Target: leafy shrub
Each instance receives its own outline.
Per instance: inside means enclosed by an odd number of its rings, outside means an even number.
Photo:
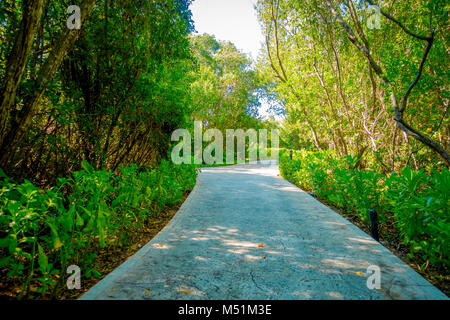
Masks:
[[[346,213],[357,214],[365,224],[369,224],[369,211],[374,208],[379,214],[381,224],[393,220],[401,242],[410,248],[410,256],[419,254],[422,259],[427,260],[439,267],[449,268],[450,263],[449,259],[450,245],[450,217],[449,213],[450,183],[450,174],[448,168],[441,171],[431,170],[431,174],[427,174],[423,170],[415,171],[408,167],[403,170],[401,174],[393,173],[388,177],[374,170],[362,170],[356,169],[357,158],[350,157],[340,158],[329,151],[320,152],[292,151],[292,159],[290,159],[290,150],[283,150],[280,154],[280,171],[283,176],[305,190],[314,192],[316,196],[343,210]]]
[[[415,253],[421,254],[424,259],[429,259],[431,263],[450,265],[449,252],[450,254],[450,217],[449,213],[450,185],[450,174],[448,169],[444,169],[440,172],[433,170],[431,175],[426,174],[423,170],[415,171],[407,167],[403,170],[401,174],[393,174],[385,181],[388,187],[386,195],[387,199],[391,206],[391,210],[394,214],[404,243],[411,246],[411,255]]]
[[[100,249],[109,246],[121,246],[127,244],[127,237],[131,231],[142,226],[145,222],[157,216],[160,211],[181,201],[184,192],[193,188],[196,178],[196,169],[192,166],[177,166],[164,160],[156,170],[144,170],[133,164],[120,169],[120,173],[116,174],[105,170],[95,171],[87,162],[83,162],[81,171],[72,173],[72,178],[60,179],[56,186],[48,190],[39,189],[27,180],[21,184],[14,183],[0,169],[0,271],[24,286],[19,297],[29,294],[31,283],[38,288],[35,292],[45,295],[51,291],[54,295],[62,284],[67,267],[74,264],[82,268],[85,278],[101,276],[96,269],[96,257]]]

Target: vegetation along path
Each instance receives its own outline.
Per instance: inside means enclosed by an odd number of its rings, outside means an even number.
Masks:
[[[204,168],[199,176],[197,186],[171,222],[150,242],[137,253],[87,292],[81,299],[446,299],[445,295],[434,287],[412,269],[365,233],[339,215],[304,192],[278,176],[278,167],[271,162],[226,167]],[[381,269],[381,289],[369,289],[367,285],[367,268],[374,265]]]

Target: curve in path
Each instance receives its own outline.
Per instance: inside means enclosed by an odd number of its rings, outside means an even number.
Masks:
[[[389,251],[351,223],[301,190],[278,176],[278,168],[272,161],[261,164],[250,164],[227,167],[203,168],[199,175],[196,187],[170,223],[150,242],[134,255],[83,295],[82,299],[239,299],[245,300],[284,299],[447,299],[447,297]],[[373,264],[381,269],[381,289],[368,289],[366,269]]]

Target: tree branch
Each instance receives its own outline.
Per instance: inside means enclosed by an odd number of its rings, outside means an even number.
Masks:
[[[409,87],[407,91],[402,99],[402,103],[401,107],[400,112],[404,112],[406,108],[409,96],[414,87],[416,86],[420,79],[422,74],[424,65],[427,59],[432,46],[434,41],[434,31],[432,31],[432,34],[430,40],[427,40],[428,44],[424,52],[421,63],[420,64],[418,72],[414,80]]]
[[[370,0],[366,0],[370,5],[377,6],[380,8],[380,13],[384,16],[391,21],[395,23],[406,33],[411,36],[421,40],[428,41],[432,40],[432,37],[428,37],[419,35],[413,32],[408,29],[400,22],[388,13],[387,13],[381,9],[382,8],[378,5],[374,4],[374,2]]]
[[[381,68],[374,60],[369,51],[356,37],[351,28],[338,12],[337,12],[330,0],[326,0],[326,3],[332,14],[336,19],[340,23],[347,33],[349,39],[366,57],[369,61],[371,67],[387,86],[390,91],[391,102],[394,113],[394,119],[400,129],[410,136],[426,145],[433,150],[446,162],[447,166],[450,166],[450,154],[439,143],[428,136],[415,129],[403,120],[403,110],[406,108],[408,96],[419,80],[422,73],[423,67],[432,45],[433,41],[433,30],[432,35],[429,39],[422,39],[428,41],[428,45],[425,51],[418,74],[413,82],[410,86],[402,101],[402,106],[400,110],[397,98],[394,92],[392,84],[384,74]]]

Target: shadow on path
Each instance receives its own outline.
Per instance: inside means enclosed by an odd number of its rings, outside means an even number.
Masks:
[[[236,299],[242,300],[286,299],[447,299],[447,297],[385,248],[338,214],[293,185],[278,176],[278,167],[272,162],[228,167],[203,168],[195,188],[174,218],[156,237],[132,257],[83,295],[82,299]],[[367,267],[375,265],[381,269],[381,289],[370,290],[367,286]]]

